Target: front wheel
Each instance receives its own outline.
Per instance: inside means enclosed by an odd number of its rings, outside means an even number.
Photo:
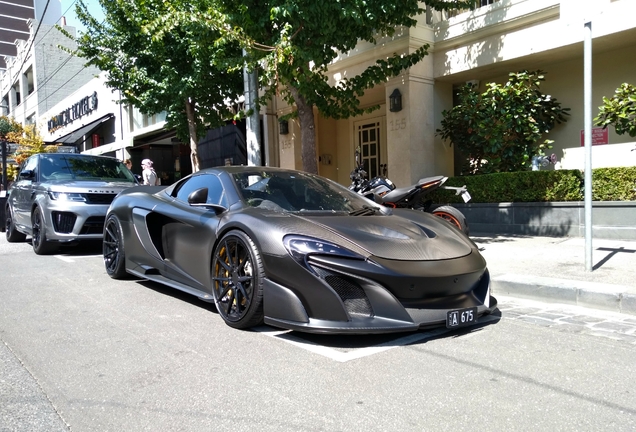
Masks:
[[[458,210],[451,206],[439,206],[430,211],[431,213],[436,216],[440,217],[450,223],[465,234],[469,236],[469,229],[468,224],[464,215]]]
[[[121,225],[117,217],[111,215],[107,220],[104,227],[103,246],[103,257],[106,271],[109,276],[114,279],[123,279],[127,277],[127,273],[125,267],[125,256],[124,243]]]
[[[234,230],[229,232],[221,239],[214,252],[211,271],[214,299],[219,313],[228,326],[239,329],[245,329],[262,324],[264,315],[262,297],[263,276],[264,272],[261,256],[251,238],[241,231]]]
[[[45,221],[41,210],[38,206],[32,213],[32,244],[34,252],[38,255],[45,255],[53,253],[57,250],[57,245],[47,239]]]

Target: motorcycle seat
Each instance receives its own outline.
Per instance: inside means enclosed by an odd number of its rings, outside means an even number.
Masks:
[[[445,177],[443,176],[430,176],[432,177],[428,177],[420,179],[417,184],[419,186],[426,183],[439,181]]]

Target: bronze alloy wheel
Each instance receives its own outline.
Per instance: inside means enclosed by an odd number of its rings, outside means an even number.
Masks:
[[[215,251],[212,262],[212,270],[213,292],[218,312],[227,324],[236,328],[247,328],[261,323],[263,319],[262,302],[262,264],[260,256],[251,239],[241,231],[231,231],[222,238]]]

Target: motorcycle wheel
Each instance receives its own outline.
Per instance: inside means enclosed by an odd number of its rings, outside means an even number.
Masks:
[[[451,206],[439,206],[429,211],[434,215],[440,217],[450,223],[465,234],[469,236],[469,229],[468,224],[464,215],[458,210]]]

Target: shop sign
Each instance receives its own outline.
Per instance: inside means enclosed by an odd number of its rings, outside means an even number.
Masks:
[[[60,113],[48,121],[48,132],[52,133],[74,121],[92,112],[97,109],[98,101],[97,94],[95,91],[91,96],[87,96]]]

